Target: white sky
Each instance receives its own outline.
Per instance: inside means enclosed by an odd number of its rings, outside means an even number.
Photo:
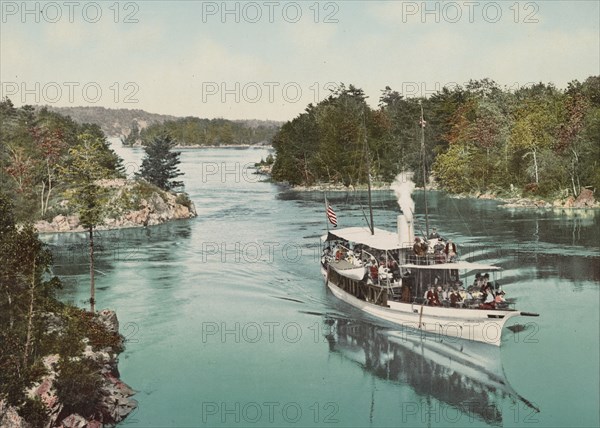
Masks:
[[[59,106],[96,106],[143,109],[150,112],[186,116],[288,120],[304,110],[307,104],[325,98],[329,82],[342,82],[364,88],[372,105],[377,105],[380,92],[387,85],[411,97],[429,93],[444,85],[489,77],[503,86],[515,88],[533,82],[551,82],[562,88],[570,81],[600,74],[600,1],[425,1],[263,1],[249,2],[163,1],[29,2],[1,0],[0,31],[0,97],[8,96],[16,104],[51,104]]]

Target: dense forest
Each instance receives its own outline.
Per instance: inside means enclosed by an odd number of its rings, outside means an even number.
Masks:
[[[481,191],[551,197],[577,196],[582,188],[600,189],[600,76],[591,76],[583,82],[572,81],[564,91],[550,84],[541,83],[512,91],[500,88],[493,80],[485,79],[450,88],[446,87],[427,98],[407,98],[388,87],[382,91],[377,109],[369,108],[364,91],[353,86],[340,85],[328,98],[316,105],[310,104],[302,114],[285,124],[273,139],[276,156],[273,172],[273,179],[296,185],[310,185],[321,182],[351,184],[365,183],[366,152],[369,156],[371,176],[376,180],[390,182],[399,172],[410,170],[420,172],[424,157],[428,177],[441,188],[455,193]],[[424,111],[425,154],[421,150],[421,105]],[[417,174],[422,184],[422,174]]]
[[[98,364],[89,359],[81,357],[85,347],[84,338],[88,338],[95,351],[110,346],[117,354],[122,348],[122,339],[118,333],[106,331],[93,315],[71,305],[61,303],[55,297],[55,291],[61,287],[61,281],[51,274],[52,256],[49,250],[39,239],[31,222],[42,217],[52,217],[57,209],[65,209],[58,204],[76,184],[68,174],[77,164],[90,165],[89,171],[103,171],[103,177],[123,177],[123,170],[120,158],[111,150],[101,129],[96,125],[78,125],[69,118],[45,109],[35,109],[31,106],[15,107],[8,98],[0,102],[0,252],[2,260],[0,264],[0,377],[0,401],[11,406],[33,426],[44,426],[48,425],[50,409],[36,396],[26,391],[49,372],[43,363],[48,356],[58,354],[58,376],[55,383],[57,398],[62,405],[60,413],[54,416],[61,418],[75,412],[90,418],[100,406],[103,381]],[[94,157],[88,156],[93,148]]]
[[[0,403],[11,406],[33,427],[49,426],[50,409],[37,395],[28,393],[27,389],[40,382],[41,378],[49,374],[44,362],[49,356],[58,356],[58,376],[54,382],[56,397],[61,406],[54,419],[60,420],[70,414],[77,413],[87,417],[97,417],[98,409],[102,408],[103,392],[102,361],[81,357],[88,343],[94,351],[109,349],[119,354],[123,348],[123,338],[116,332],[107,330],[92,313],[88,313],[69,304],[62,303],[55,298],[55,291],[63,286],[58,278],[51,275],[52,256],[49,250],[38,238],[37,234],[30,225],[22,226],[17,224],[10,197],[0,188],[0,252],[2,258],[0,272]],[[4,426],[4,415],[0,411],[0,425]],[[8,417],[8,426],[12,426]]]
[[[154,124],[144,129],[140,130],[135,124],[127,138],[123,140],[124,144],[132,144],[138,141],[145,145],[158,136],[166,133],[176,140],[181,146],[208,146],[269,144],[281,125],[277,122],[265,121],[232,121],[224,119],[202,119],[194,117],[187,117],[179,119],[166,121],[160,124]]]
[[[86,156],[94,147],[94,159],[89,159],[88,163],[104,171],[104,178],[124,178],[122,161],[111,148],[99,126],[91,124],[78,124],[70,118],[44,108],[36,109],[27,105],[16,109],[9,99],[5,99],[0,102],[0,188],[14,204],[14,214],[18,222],[26,222],[43,218],[50,219],[66,208],[58,205],[64,198],[64,194],[73,184],[72,178],[66,172],[78,155]]]

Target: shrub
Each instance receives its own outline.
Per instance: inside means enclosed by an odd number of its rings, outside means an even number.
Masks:
[[[41,402],[40,398],[36,396],[35,399],[27,398],[24,404],[20,407],[19,413],[31,426],[36,427],[40,427],[45,426],[48,420],[49,413],[47,407]]]
[[[63,410],[67,415],[76,413],[86,418],[92,417],[101,397],[101,389],[103,381],[94,362],[87,359],[68,359],[62,358],[59,364],[59,374],[55,383],[58,398],[64,406]]]
[[[187,207],[187,208],[191,210],[191,207],[192,203],[187,193],[178,193],[176,199],[176,203]]]

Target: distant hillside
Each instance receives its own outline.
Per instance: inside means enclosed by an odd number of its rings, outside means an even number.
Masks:
[[[48,110],[57,112],[63,115],[70,116],[76,123],[90,123],[99,125],[105,134],[109,137],[119,137],[128,135],[134,122],[139,129],[144,129],[149,126],[155,124],[161,124],[168,120],[177,120],[175,116],[156,114],[137,109],[112,109],[101,107],[64,107],[46,106]]]
[[[216,146],[237,146],[260,145],[270,145],[275,135],[280,129],[282,123],[271,121],[247,120],[232,121],[224,119],[202,119],[194,117],[187,117],[174,120],[166,121],[160,124],[153,124],[140,131],[133,129],[132,133],[124,140],[124,144],[132,145],[145,144],[152,140],[159,135],[166,132],[174,138],[180,146],[193,146],[197,147]]]
[[[272,137],[280,128],[283,122],[252,119],[245,120],[203,119],[191,117],[181,118],[169,115],[156,114],[137,109],[113,109],[101,107],[64,107],[46,106],[48,110],[69,116],[77,123],[88,123],[97,124],[108,137],[120,137],[128,144],[139,143],[143,140],[150,138],[159,132],[167,130],[173,134],[180,144],[187,145],[269,144]],[[135,135],[130,135],[133,128]]]

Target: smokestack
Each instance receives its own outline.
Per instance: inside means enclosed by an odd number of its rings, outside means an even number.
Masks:
[[[400,214],[397,218],[397,223],[398,237],[400,244],[404,247],[409,247],[413,245],[414,239],[414,230],[412,222],[412,219],[408,219],[404,214]]]

